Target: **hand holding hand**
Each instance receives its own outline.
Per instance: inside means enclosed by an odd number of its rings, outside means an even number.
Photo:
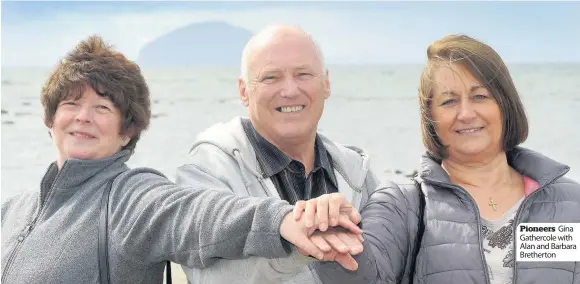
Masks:
[[[346,269],[353,271],[358,269],[358,264],[352,255],[357,255],[363,251],[363,246],[357,234],[354,234],[340,229],[330,228],[326,232],[316,231],[309,239],[320,249],[325,252],[322,260],[327,261],[336,261]],[[306,254],[306,253],[299,249],[299,253]]]
[[[288,241],[295,245],[300,253],[313,256],[320,260],[332,261],[336,261],[348,270],[356,270],[358,265],[351,255],[355,255],[363,251],[363,245],[362,230],[357,226],[361,218],[359,213],[344,197],[341,193],[324,194],[317,198],[306,201],[301,201],[297,202],[291,218],[289,213],[284,219],[280,231],[281,235]],[[336,228],[329,229],[329,225]],[[341,225],[343,228],[336,227]]]
[[[357,209],[348,202],[342,193],[323,194],[319,197],[305,201],[302,200],[297,202],[293,211],[295,219],[298,220],[303,216],[305,217],[306,226],[309,228],[318,222],[318,227],[320,231],[326,231],[330,227],[334,227],[339,225],[357,234],[361,234],[361,242],[362,240],[362,231],[357,225],[361,220],[361,216]]]

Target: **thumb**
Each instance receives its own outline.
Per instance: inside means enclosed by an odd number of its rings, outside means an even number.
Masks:
[[[301,254],[305,256],[310,256],[308,253],[300,248],[296,247],[297,251]]]
[[[293,242],[289,240],[289,241],[294,244],[299,252],[304,255],[310,255],[320,260],[322,260],[324,256],[324,253],[312,242],[306,236],[298,235]]]

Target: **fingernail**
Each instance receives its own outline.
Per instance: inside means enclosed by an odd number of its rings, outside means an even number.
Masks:
[[[324,256],[323,253],[319,253],[321,254],[317,254],[317,258],[320,260],[322,260]]]
[[[319,227],[320,231],[326,231],[328,227],[326,224],[327,223],[321,223]]]
[[[334,226],[338,225],[337,224],[337,220],[334,218],[331,219],[331,224]]]
[[[306,223],[306,227],[310,228],[311,226],[312,228],[313,224],[311,221],[307,220]]]

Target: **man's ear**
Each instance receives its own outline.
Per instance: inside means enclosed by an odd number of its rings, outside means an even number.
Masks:
[[[329,73],[327,68],[325,71],[324,85],[325,83],[325,99],[326,99],[330,96],[331,92],[330,90],[330,86]]]
[[[246,83],[241,76],[238,79],[238,87],[240,100],[241,100],[244,106],[248,107],[249,103],[249,99],[247,93],[247,87]]]

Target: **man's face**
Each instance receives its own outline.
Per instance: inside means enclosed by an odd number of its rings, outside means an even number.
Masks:
[[[325,100],[330,96],[330,84],[328,78],[328,72],[324,70],[315,45],[308,36],[292,34],[273,38],[256,47],[248,57],[248,80],[247,84],[241,78],[239,83],[241,99],[247,107],[252,124],[260,134],[270,141],[299,141],[312,138],[315,134],[323,111]]]

